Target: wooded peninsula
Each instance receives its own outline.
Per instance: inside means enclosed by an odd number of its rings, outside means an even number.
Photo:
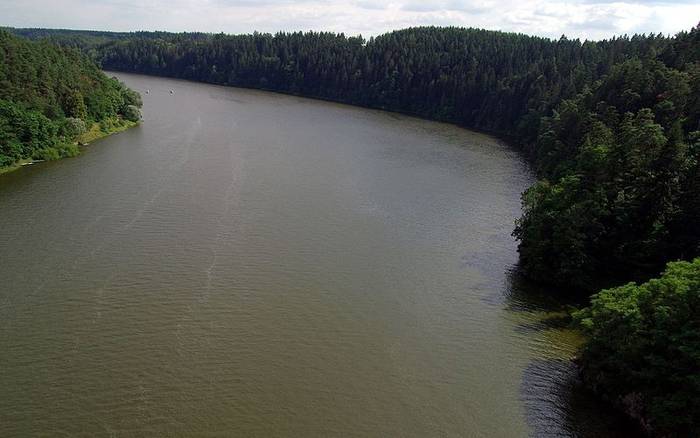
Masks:
[[[86,56],[75,49],[59,46],[46,41],[33,42],[13,35],[0,28],[0,172],[14,169],[17,165],[38,160],[50,160],[78,155],[79,145],[132,126],[140,120],[141,97],[115,79],[109,78]]]

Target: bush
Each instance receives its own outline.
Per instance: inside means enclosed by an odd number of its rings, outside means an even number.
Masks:
[[[87,126],[84,120],[77,118],[68,117],[65,122],[64,129],[67,136],[73,138],[77,137],[87,131]]]
[[[59,159],[61,156],[60,152],[58,149],[51,147],[47,148],[35,150],[32,156],[33,160],[41,160],[50,161]]]
[[[116,126],[115,121],[115,119],[111,118],[106,118],[101,121],[100,122],[100,129],[105,133],[109,133],[114,130]]]
[[[656,434],[678,436],[700,436],[700,257],[691,262],[670,262],[661,277],[640,285],[632,283],[619,287],[604,290],[593,296],[591,306],[577,314],[576,318],[589,336],[580,357],[584,380],[597,392],[615,403],[626,405],[627,410],[635,410]],[[635,401],[635,406],[630,406],[630,401]]]
[[[67,143],[62,145],[58,148],[61,158],[75,157],[80,154],[80,149],[78,145],[71,143]]]
[[[138,107],[134,105],[127,105],[124,109],[122,114],[125,119],[133,122],[137,122],[139,121],[141,117],[141,113]]]
[[[125,105],[129,105],[137,107],[141,107],[143,105],[141,95],[137,92],[132,90],[127,87],[122,83],[120,83],[122,97],[124,101]]]

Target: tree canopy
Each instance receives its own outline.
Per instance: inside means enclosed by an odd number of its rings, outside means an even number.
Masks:
[[[73,141],[92,124],[128,116],[132,120],[139,120],[133,108],[141,106],[140,96],[117,81],[104,75],[93,61],[74,49],[58,46],[47,41],[32,42],[12,35],[6,31],[0,29],[0,168],[11,165],[22,159],[33,158],[51,159],[75,154],[78,150]]]
[[[638,410],[637,414],[650,422],[649,426],[660,436],[698,436],[700,432],[700,333],[700,257],[691,262],[670,262],[661,277],[640,285],[632,283],[619,287],[604,290],[593,296],[591,307],[576,315],[591,338],[582,351],[581,361],[586,379],[598,392],[606,395],[614,402],[626,404],[629,410]]]

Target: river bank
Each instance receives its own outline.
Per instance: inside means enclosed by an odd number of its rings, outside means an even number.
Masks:
[[[80,154],[80,148],[86,146],[95,141],[126,130],[136,126],[140,123],[122,119],[109,119],[100,123],[96,122],[87,131],[80,135],[71,143],[65,143],[56,147],[48,148],[40,151],[40,155],[36,155],[35,157],[22,159],[9,166],[0,167],[0,175],[14,171],[22,167],[46,161],[53,161],[58,159],[75,157]]]

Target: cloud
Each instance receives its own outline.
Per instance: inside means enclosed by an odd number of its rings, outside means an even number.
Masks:
[[[599,39],[621,34],[660,32],[670,34],[689,29],[700,20],[700,3],[694,0],[569,0],[388,0],[128,0],[22,0],[0,0],[0,25],[23,27],[39,27],[114,30],[154,30],[247,33],[256,30],[266,32],[301,30],[326,30],[351,34],[376,35],[390,30],[419,25],[450,25],[519,32],[556,38],[563,34],[573,38]]]

